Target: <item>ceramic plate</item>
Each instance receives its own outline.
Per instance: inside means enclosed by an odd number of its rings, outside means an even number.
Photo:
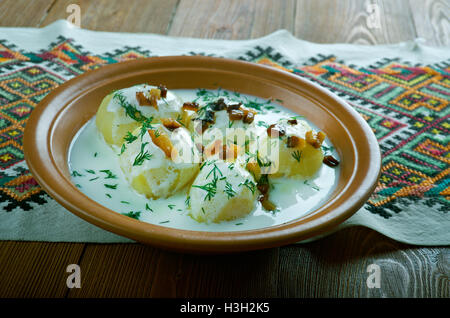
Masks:
[[[290,73],[252,63],[218,58],[191,56],[178,56],[141,59],[105,66],[97,70],[88,72],[68,81],[50,93],[33,112],[27,124],[24,139],[24,153],[29,168],[40,185],[57,201],[71,212],[91,223],[104,229],[140,242],[162,248],[185,252],[204,253],[224,253],[269,248],[304,240],[330,231],[358,210],[370,196],[377,182],[380,171],[381,157],[377,141],[371,129],[358,113],[345,102],[333,94],[310,82]],[[340,158],[339,174],[332,191],[324,201],[312,211],[298,218],[280,224],[247,230],[213,231],[182,229],[139,221],[111,210],[90,198],[78,189],[72,181],[68,164],[69,149],[74,138],[83,126],[94,116],[103,97],[114,90],[142,83],[164,83],[169,89],[180,90],[199,89],[222,89],[267,99],[283,101],[283,106],[293,112],[304,116],[319,129],[325,132]]]

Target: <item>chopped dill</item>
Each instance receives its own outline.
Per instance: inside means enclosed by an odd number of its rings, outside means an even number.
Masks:
[[[172,210],[174,210],[172,209],[176,206],[173,204],[168,204],[169,209]]]
[[[229,199],[235,196],[236,195],[236,191],[233,189],[232,184],[227,181],[224,182],[226,182],[224,191],[227,195],[228,199]]]
[[[145,146],[149,143],[147,142],[145,142],[141,144],[141,149],[137,156],[136,155],[135,159],[133,163],[133,166],[138,166],[142,165],[145,160],[150,160],[152,156],[152,155],[147,152],[149,151],[145,151],[144,153]]]
[[[89,179],[89,181],[93,181],[99,179],[99,177],[94,177],[96,178]]]
[[[125,142],[129,144],[131,143],[137,139],[138,139],[138,137],[134,135],[129,131],[128,131],[124,138]]]
[[[74,177],[75,177],[84,176],[78,172],[79,171],[73,170],[72,175]]]
[[[85,169],[85,171],[91,174],[95,174],[96,172],[94,170],[90,169]]]
[[[300,163],[301,157],[302,155],[302,151],[297,150],[293,152],[292,152],[291,156],[292,154],[292,156],[296,161]]]
[[[121,202],[120,200],[121,203],[126,204],[130,204],[130,202],[122,200]]]
[[[131,212],[123,213],[122,214],[131,218],[135,218],[133,219],[139,220],[141,212],[142,211],[129,211]]]
[[[256,189],[256,184],[252,181],[250,179],[246,179],[245,181],[240,183],[239,186],[244,186],[248,188],[252,193],[253,195]]]
[[[109,194],[107,193],[105,194],[108,198],[112,198],[113,197]]]
[[[105,187],[111,189],[117,189],[118,184],[110,185],[112,184],[104,184]]]
[[[146,203],[145,208],[147,210],[153,212],[153,211],[148,204],[149,203]]]
[[[106,174],[105,180],[106,179],[117,179],[117,176],[113,174],[110,170],[106,169],[104,170],[98,170],[101,172]]]
[[[159,222],[159,224],[163,224],[171,222],[168,220],[165,221]]]

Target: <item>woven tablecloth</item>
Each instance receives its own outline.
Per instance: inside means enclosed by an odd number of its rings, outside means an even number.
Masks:
[[[243,60],[276,67],[317,83],[349,102],[371,126],[379,142],[382,154],[382,173],[376,189],[363,208],[336,229],[357,225],[371,228],[395,240],[415,245],[450,245],[449,129],[450,69],[450,47],[435,48],[422,45],[420,40],[392,45],[372,46],[341,44],[317,44],[297,39],[284,29],[259,39],[236,41],[177,38],[158,35],[97,32],[79,29],[63,19],[43,28],[0,28],[0,240],[25,240],[79,242],[131,242],[129,240],[98,228],[82,220],[66,210],[45,193],[28,170],[23,153],[22,137],[30,114],[42,98],[61,83],[84,72],[107,64],[145,57],[171,55],[206,55]]]

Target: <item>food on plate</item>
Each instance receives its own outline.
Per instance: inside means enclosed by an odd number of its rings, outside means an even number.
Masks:
[[[184,209],[177,206],[177,211],[185,211],[195,222],[207,224],[225,222],[244,218],[255,211],[278,212],[281,197],[272,191],[281,182],[286,188],[286,192],[294,192],[298,185],[288,186],[286,180],[298,180],[304,185],[315,178],[322,166],[336,167],[340,162],[328,152],[324,152],[325,133],[315,129],[300,116],[291,117],[288,112],[282,112],[271,105],[271,100],[263,102],[239,94],[219,91],[213,92],[201,89],[197,90],[197,98],[189,99],[179,97],[177,91],[168,90],[164,85],[139,84],[112,92],[103,99],[96,114],[94,131],[100,135],[99,142],[115,154],[110,160],[117,163],[118,168],[106,167],[98,171],[123,171],[122,179],[127,188],[146,200],[145,211],[152,211],[149,205],[155,200],[172,210],[176,206],[170,199],[183,197]],[[129,216],[141,216],[142,207],[123,213]],[[99,180],[100,176],[94,176],[95,170],[83,169],[92,176],[89,181]],[[117,184],[104,183],[107,189],[117,189]],[[127,200],[119,199],[121,204],[132,204]],[[111,193],[104,193],[108,198],[112,198]],[[74,176],[83,176],[75,171]]]
[[[322,148],[322,144],[326,136],[322,131],[315,132],[306,121],[295,118],[290,118],[286,119],[282,119],[275,123],[269,126],[259,139],[258,152],[258,159],[271,162],[271,177],[274,178],[283,176],[308,178],[315,175],[322,165],[324,157]]]
[[[243,217],[249,214],[255,208],[257,190],[255,181],[251,174],[244,168],[232,161],[228,161],[217,159],[212,159],[204,162],[202,165],[199,173],[192,184],[189,194],[189,203],[188,207],[190,215],[197,221],[206,223],[228,221]]]
[[[149,127],[140,127],[125,136],[125,141],[123,150],[119,157],[120,166],[130,184],[133,189],[149,198],[165,198],[177,192],[191,182],[200,169],[197,160],[184,160],[184,154],[195,156],[198,154],[187,129],[183,127],[167,128],[172,126],[161,124],[156,124]],[[162,121],[172,123],[169,119]]]
[[[107,143],[111,145],[122,146],[123,139],[127,132],[132,131],[151,118],[154,123],[159,122],[161,118],[172,118],[176,119],[181,113],[182,102],[179,97],[174,94],[163,85],[155,86],[145,84],[141,84],[115,91],[107,95],[102,101],[96,115],[96,125]]]

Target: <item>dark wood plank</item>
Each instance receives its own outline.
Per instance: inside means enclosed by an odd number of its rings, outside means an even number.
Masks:
[[[87,244],[87,247],[79,264],[81,272],[81,289],[74,288],[68,293],[68,297],[147,297],[151,295],[151,290],[153,282],[158,276],[157,269],[161,256],[161,251],[139,244]]]
[[[297,0],[296,7],[295,34],[296,36],[305,40],[322,43],[340,43],[376,44],[393,43],[414,39],[416,36],[413,22],[407,0],[387,1],[357,1],[347,0],[343,1],[325,0],[319,1]],[[367,22],[370,16],[375,18],[378,17],[379,24]],[[366,6],[370,3],[374,4],[377,9],[372,10]]]
[[[80,264],[82,276],[82,288],[70,290],[69,297],[165,297],[249,297],[275,297],[277,292],[278,254],[278,249],[235,255],[226,255],[207,256],[189,255],[163,251],[138,244],[88,244]]]
[[[280,256],[279,287],[278,296],[283,297],[365,297],[410,297],[419,298],[450,297],[450,249],[441,247],[437,248],[430,248],[410,246],[389,239],[374,231],[361,227],[343,230],[319,241],[297,246],[290,246],[281,249]],[[369,288],[366,282],[371,272],[367,271],[370,264],[380,265],[380,288]]]
[[[84,248],[85,244],[79,243],[54,243],[30,242],[0,241],[0,297],[36,297],[40,298],[57,297],[64,297],[68,291],[66,283],[67,277],[71,274],[66,272],[68,264],[78,264]]]
[[[56,0],[33,0],[35,1],[2,0],[0,3],[0,26],[11,27],[35,27],[39,26]]]
[[[87,29],[101,31],[124,32],[142,32],[166,34],[175,9],[177,5],[177,0],[167,0],[163,1],[155,0],[134,0],[130,1],[106,0],[58,0],[46,17],[42,24],[44,26],[59,19],[66,19],[69,15],[66,11],[68,4],[79,4],[81,11],[81,27]]]
[[[427,44],[439,46],[446,46],[450,45],[450,1],[446,0],[410,0],[410,5],[417,35],[418,36],[425,39]]]
[[[169,34],[175,36],[222,39],[245,39],[259,37],[280,29],[284,29],[293,30],[294,6],[294,1],[290,0],[282,0],[278,1],[266,0],[234,0],[230,1],[210,0],[206,1],[198,0],[181,0],[176,12]]]

